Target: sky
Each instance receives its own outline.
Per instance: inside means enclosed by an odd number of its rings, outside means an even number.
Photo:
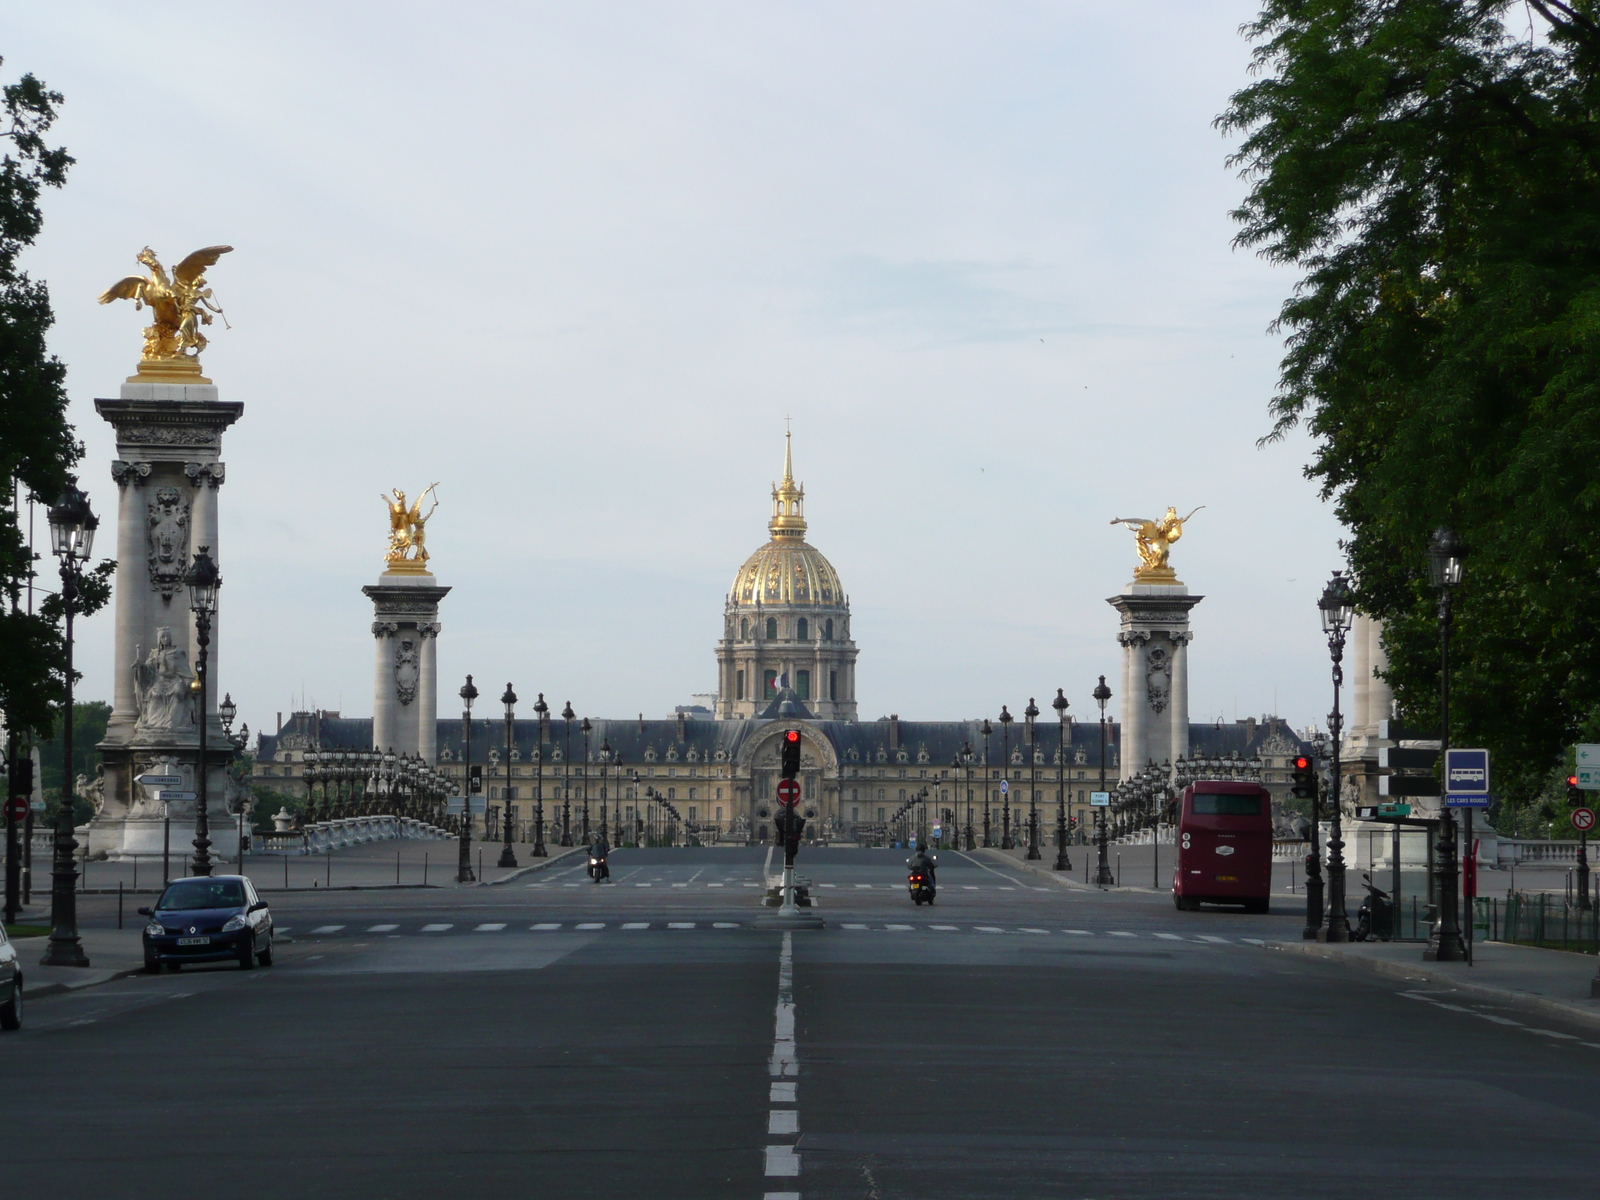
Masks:
[[[504,681],[594,717],[661,716],[713,687],[723,601],[739,565],[763,542],[788,419],[813,542],[836,566],[852,604],[861,718],[972,719],[1064,692],[1082,720],[1099,674],[1118,687],[1117,613],[1107,605],[1137,565],[1132,534],[1110,520],[1203,506],[1171,557],[1194,594],[1190,709],[1196,721],[1279,713],[1298,727],[1324,722],[1332,687],[1315,602],[1340,557],[1338,524],[1303,473],[1311,445],[1300,433],[1262,447],[1283,344],[1268,328],[1296,277],[1230,245],[1244,189],[1213,120],[1248,79],[1250,2],[1050,3],[509,3],[37,4],[0,0],[0,78],[31,71],[66,96],[53,137],[78,159],[25,266],[50,286],[91,502],[113,514],[112,432],[92,409],[134,370],[145,315],[93,302],[149,244],[170,264],[206,244],[235,247],[208,275],[232,328],[213,327],[203,370],[245,414],[225,436],[221,523],[223,688],[255,731],[301,705],[366,716],[372,711],[372,608],[360,589],[380,574],[388,523],[379,493],[440,482],[428,542],[441,585],[441,716],[466,672],[492,697]],[[110,610],[78,623],[79,697],[110,697],[114,667]]]

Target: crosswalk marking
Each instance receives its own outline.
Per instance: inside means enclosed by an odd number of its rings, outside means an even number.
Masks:
[[[998,927],[980,926],[976,926],[974,931],[989,933],[1004,933],[1003,929]]]
[[[1109,936],[1128,938],[1134,938],[1138,936],[1137,934],[1125,931],[1110,931]]]
[[[846,929],[859,930],[864,930],[868,929],[868,925],[857,923],[845,923],[842,927]]]
[[[837,929],[864,931],[897,932],[930,931],[1045,936],[1058,932],[1065,935],[1085,937],[1104,936],[1131,939],[1147,937],[1164,941],[1197,946],[1246,944],[1261,947],[1272,944],[1268,939],[1163,931],[1092,930],[1077,928],[1063,928],[1058,931],[1040,927],[1009,927],[982,925],[931,924],[843,922],[833,926]],[[567,927],[588,932],[616,928],[632,931],[650,930],[738,929],[746,927],[742,922],[650,921],[646,920],[609,924],[605,922],[586,922],[569,925],[558,922],[541,922],[526,927],[531,932],[557,931]],[[365,933],[401,936],[406,933],[436,935],[456,930],[457,924],[440,922],[415,926],[409,931],[397,923],[376,924],[365,928]],[[509,927],[505,922],[486,922],[460,927],[469,932],[503,932]],[[334,935],[349,928],[341,923],[314,927],[309,933],[316,935]],[[277,927],[277,934],[286,935],[290,927]]]
[[[1176,934],[1161,932],[1156,932],[1153,936],[1159,939],[1180,941],[1183,940],[1181,936]]]
[[[720,882],[712,882],[705,885],[709,888],[720,888],[726,886]]]
[[[629,922],[621,925],[620,928],[627,930],[640,930],[649,928],[649,922]]]
[[[506,923],[484,923],[476,926],[474,931],[481,932],[497,932],[506,929]]]
[[[1211,943],[1215,943],[1226,944],[1227,939],[1211,935],[1198,935],[1198,940]]]
[[[717,929],[731,929],[739,927],[737,923],[727,922],[714,922],[713,927]]]
[[[450,930],[454,927],[452,923],[439,923],[435,924],[427,924],[423,926],[421,932],[442,932]]]
[[[959,931],[959,926],[943,925],[933,925],[928,927],[933,930],[942,931]]]
[[[690,885],[686,882],[678,882],[670,884],[673,888],[686,888]]]
[[[374,933],[385,933],[392,932],[400,927],[396,924],[378,924],[368,928],[367,932]]]
[[[594,923],[579,923],[574,927],[578,930],[599,930],[605,928],[605,923]]]
[[[695,922],[668,922],[666,926],[670,929],[693,929],[697,926]]]
[[[557,930],[561,928],[561,923],[540,923],[529,927],[533,931],[546,931]]]
[[[910,931],[914,929],[912,925],[898,924],[889,924],[884,927],[892,931]]]
[[[1080,929],[1064,929],[1061,931],[1070,935],[1093,936],[1091,931]]]
[[[314,928],[311,932],[314,935],[336,933],[346,927],[341,924],[327,925]]]
[[[633,885],[640,888],[648,888],[654,886],[649,882],[641,882]]]
[[[1041,935],[1049,933],[1046,929],[1022,927],[1019,932],[1030,934]]]

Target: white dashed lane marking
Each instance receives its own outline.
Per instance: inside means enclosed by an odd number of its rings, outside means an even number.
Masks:
[[[428,924],[423,926],[421,932],[425,933],[434,932],[444,932],[454,928],[453,924],[447,923],[440,923],[436,924]]]
[[[476,926],[474,931],[481,932],[498,932],[503,930],[507,927],[505,923],[484,923]]]
[[[557,930],[561,928],[561,923],[540,923],[529,927],[533,931],[546,931]]]
[[[314,928],[311,932],[313,935],[324,934],[335,934],[346,927],[341,924],[327,925]]]
[[[398,924],[378,924],[368,928],[367,932],[376,933],[389,933],[399,928]]]

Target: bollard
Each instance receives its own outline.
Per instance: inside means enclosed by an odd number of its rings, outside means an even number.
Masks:
[[[425,851],[424,859],[423,886],[427,887],[428,861],[428,855]]]
[[[284,888],[286,892],[289,887],[289,865],[287,852],[285,853],[284,860]]]
[[[1116,856],[1116,886],[1121,887],[1120,878],[1121,858],[1120,851]]]
[[[117,927],[120,931],[124,927],[123,894],[123,884],[119,878],[118,885],[118,922]]]
[[[401,864],[401,855],[399,850],[397,848],[396,857],[396,886],[400,886]]]
[[[331,846],[326,853],[326,882],[324,886],[331,887]]]

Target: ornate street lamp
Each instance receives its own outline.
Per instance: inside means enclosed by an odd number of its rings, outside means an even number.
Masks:
[[[1027,734],[1030,775],[1028,850],[1025,856],[1029,861],[1043,858],[1039,847],[1040,835],[1037,807],[1037,765],[1036,720],[1040,711],[1037,707],[1034,698],[1030,697],[1029,703],[1024,712]]]
[[[1461,582],[1466,551],[1457,535],[1447,527],[1439,527],[1433,535],[1427,552],[1430,583],[1439,594],[1438,609],[1441,663],[1440,700],[1440,770],[1444,769],[1450,742],[1449,705],[1449,651],[1454,588]],[[1460,928],[1458,897],[1457,845],[1454,815],[1447,806],[1440,813],[1440,831],[1436,857],[1437,916],[1423,957],[1427,961],[1463,961],[1468,957]]]
[[[76,479],[72,477],[56,503],[47,511],[54,552],[60,561],[61,593],[64,614],[65,698],[62,737],[63,763],[63,789],[57,815],[52,872],[52,929],[43,965],[88,967],[91,962],[82,947],[76,918],[75,885],[78,875],[75,864],[75,777],[73,769],[73,626],[83,565],[89,560],[98,523],[85,494],[76,487]]]
[[[501,699],[505,712],[505,776],[504,795],[502,803],[503,848],[497,865],[502,868],[514,868],[518,865],[513,848],[514,826],[514,810],[511,799],[513,789],[512,754],[514,738],[514,710],[518,699],[512,685],[509,681]]]
[[[1001,724],[1003,737],[1002,779],[1002,834],[1000,848],[1005,850],[1014,849],[1014,842],[1011,835],[1009,805],[1009,769],[1010,763],[1009,728],[1014,719],[1003,704],[998,720]]]
[[[576,714],[568,701],[560,715],[564,721],[564,729],[562,831],[560,842],[561,847],[569,847],[573,845],[571,830],[570,795],[570,765],[571,759],[570,748],[571,723]]]
[[[1329,739],[1331,744],[1330,799],[1330,824],[1326,924],[1319,931],[1317,940],[1330,943],[1350,941],[1350,931],[1345,899],[1345,863],[1342,853],[1342,807],[1340,791],[1340,754],[1342,735],[1342,718],[1340,695],[1343,679],[1342,661],[1346,637],[1354,618],[1354,601],[1347,581],[1341,572],[1335,572],[1318,603],[1324,632],[1327,637],[1332,661],[1333,707],[1329,717]]]
[[[1065,787],[1066,748],[1068,741],[1067,713],[1069,702],[1064,695],[1064,689],[1058,688],[1058,695],[1051,703],[1058,716],[1058,789],[1057,836],[1058,852],[1054,868],[1058,871],[1070,871],[1072,867],[1067,847],[1067,793]]]
[[[199,731],[196,820],[192,871],[197,876],[211,876],[213,865],[210,853],[208,798],[209,773],[207,759],[208,717],[208,659],[212,622],[217,606],[217,594],[221,581],[217,567],[208,552],[209,547],[201,545],[185,578],[190,594],[190,607],[195,618],[198,652],[194,687],[199,697],[198,717]]]
[[[471,788],[472,740],[472,706],[479,694],[469,673],[465,683],[458,693],[464,704],[462,720],[464,749],[463,810],[458,842],[459,849],[457,883],[476,882],[476,877],[471,864],[470,845],[472,830],[472,792]]]
[[[625,792],[625,764],[619,751],[614,751],[613,756],[613,776],[616,781],[615,786],[616,791],[613,804],[613,815],[614,829],[613,846],[620,847],[623,843],[624,836],[622,800]]]
[[[989,752],[992,727],[986,717],[980,729],[984,742],[983,757],[984,761],[983,784],[983,847],[988,848],[993,847],[990,801],[990,777]]]
[[[583,739],[583,758],[580,771],[582,793],[581,800],[583,845],[591,845],[588,781],[589,774],[591,722],[586,716],[580,723],[580,729]]]
[[[535,776],[535,787],[534,846],[531,853],[533,857],[549,857],[545,843],[542,798],[543,770],[543,747],[547,740],[548,706],[540,692],[534,708],[537,721],[537,730],[534,744],[533,765]]]
[[[608,737],[603,736],[601,746],[598,752],[602,769],[602,779],[600,793],[600,805],[599,826],[602,837],[609,839],[608,811],[609,793],[609,776],[611,753]]]
[[[1098,684],[1091,694],[1100,709],[1100,750],[1099,773],[1101,794],[1106,792],[1107,743],[1106,704],[1113,695],[1102,674]],[[1095,882],[1099,886],[1111,886],[1115,880],[1108,863],[1107,848],[1106,807],[1099,807],[1097,811],[1097,831],[1098,859]]]

